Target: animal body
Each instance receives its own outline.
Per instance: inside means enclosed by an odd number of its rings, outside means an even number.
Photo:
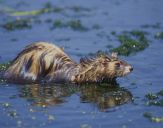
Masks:
[[[74,62],[62,49],[53,44],[52,44],[45,42],[37,42],[25,47],[25,49],[18,54],[18,55],[12,62],[8,69],[5,71],[4,76],[7,80],[11,81],[20,82],[54,82],[59,83],[63,82],[78,83],[91,83],[96,82],[94,83],[108,82],[118,77],[121,77],[126,75],[132,71],[133,69],[131,65],[124,61],[119,59],[115,53],[112,53],[112,55],[103,54],[88,58],[82,58],[79,63]]]

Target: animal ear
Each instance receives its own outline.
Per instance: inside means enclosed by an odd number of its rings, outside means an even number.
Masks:
[[[64,51],[64,47],[60,47],[61,50]]]
[[[118,58],[118,53],[116,52],[112,52],[111,57],[114,58]]]

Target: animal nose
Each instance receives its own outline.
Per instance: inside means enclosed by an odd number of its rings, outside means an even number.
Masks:
[[[133,71],[133,67],[129,67],[131,68],[128,70]]]

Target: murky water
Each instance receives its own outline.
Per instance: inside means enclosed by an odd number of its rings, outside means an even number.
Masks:
[[[43,0],[36,1],[30,0],[26,1],[18,0],[13,1],[5,0],[0,0],[0,40],[0,63],[8,62],[16,56],[21,49],[32,42],[39,41],[45,41],[52,42],[59,46],[63,46],[65,50],[77,63],[81,57],[99,51],[97,50],[108,51],[110,47],[117,47],[120,43],[112,33],[114,32],[119,33],[126,31],[138,30],[148,32],[149,47],[139,53],[126,57],[120,56],[134,66],[134,70],[128,77],[116,79],[118,84],[112,85],[85,85],[81,86],[73,85],[27,85],[5,84],[0,84],[0,127],[5,128],[16,128],[18,127],[25,128],[29,127],[34,128],[42,128],[46,127],[51,128],[58,128],[62,127],[69,128],[75,127],[80,128],[106,128],[110,127],[121,128],[137,128],[141,127],[146,128],[163,128],[163,110],[162,105],[148,105],[145,95],[151,92],[156,93],[163,89],[163,67],[162,69],[163,61],[162,57],[163,53],[163,40],[154,38],[155,34],[159,32],[163,32],[163,7],[162,9],[163,1],[161,0],[150,1],[148,0],[96,0],[92,1],[82,0],[78,1],[74,0],[58,0],[54,1],[50,0],[48,3]],[[30,22],[25,22],[21,28],[15,27],[4,27],[4,25],[10,21],[14,21],[16,20],[26,19],[30,19]],[[143,115],[147,112],[151,112],[154,117],[159,117],[160,120],[150,120]],[[55,5],[55,11],[46,10],[43,14],[37,10]],[[78,21],[81,20],[75,26],[71,24],[74,21]],[[28,15],[24,13],[18,13],[18,11],[28,11]]]

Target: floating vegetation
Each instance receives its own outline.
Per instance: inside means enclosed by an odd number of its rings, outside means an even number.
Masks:
[[[80,128],[92,128],[92,126],[88,124],[82,124],[81,123]]]
[[[146,105],[150,105],[149,106],[151,105],[163,107],[163,90],[162,90],[157,93],[149,93],[145,95],[145,97],[147,101],[146,100]]]
[[[10,116],[14,118],[17,118],[18,116],[18,112],[17,114],[16,110],[12,110],[8,112],[8,116]]]
[[[157,32],[154,37],[156,38],[154,39],[163,39],[163,32]]]
[[[26,16],[31,15],[29,16],[34,16],[46,13],[57,12],[61,12],[62,10],[62,8],[56,7],[52,7],[54,8],[50,7],[48,8],[43,8],[38,10],[26,11],[18,11],[10,12],[10,15],[13,16]]]
[[[163,96],[163,90],[162,90],[158,92],[157,95],[162,96]]]
[[[149,46],[148,40],[147,39],[145,35],[147,35],[147,33],[142,31],[134,31],[128,32],[126,31],[121,34],[116,36],[120,42],[122,44],[118,47],[114,48],[111,49],[111,52],[116,52],[121,55],[128,56],[132,54],[136,54],[138,52],[143,50]],[[115,34],[114,32],[113,35]]]
[[[38,14],[44,13],[50,10],[46,9],[41,9],[39,10],[25,11],[18,11],[10,12],[10,15],[13,16],[22,16],[35,15],[33,16],[38,15],[40,15]]]
[[[7,102],[5,103],[4,103],[1,105],[5,108],[7,108],[11,107],[11,104]]]
[[[0,72],[4,71],[9,67],[10,63],[9,61],[8,63],[4,63],[0,64]]]
[[[114,47],[110,44],[109,44],[105,46],[107,47],[106,48],[110,49]]]
[[[86,12],[92,11],[88,8],[79,6],[75,6],[68,8],[72,10],[75,12],[88,11]]]
[[[149,93],[144,96],[149,100],[154,100],[158,99],[158,98],[157,94]]]
[[[3,72],[9,67],[10,63],[9,61],[8,63],[0,64],[0,84],[2,84],[6,83],[6,81],[3,77]]]
[[[16,38],[13,38],[10,40],[14,42],[17,41],[19,40]]]
[[[140,26],[143,28],[156,28],[157,29],[161,27],[161,24],[159,23],[155,23],[157,24],[149,25],[151,24],[147,24]]]
[[[156,117],[152,115],[153,114],[149,112],[145,112],[143,115],[143,116],[153,122],[154,122],[158,123],[163,122],[163,117]]]
[[[84,26],[82,24],[80,20],[72,20],[65,22],[64,22],[61,20],[56,20],[55,22],[54,20],[53,27],[50,29],[61,28],[70,28],[76,31],[86,31],[89,29]]]
[[[48,120],[51,121],[55,120],[55,117],[52,115],[48,115]]]
[[[111,32],[112,35],[116,35],[116,32],[114,31]]]
[[[91,11],[91,9],[84,7],[80,6],[64,7],[65,8],[57,6],[56,6],[51,3],[52,2],[46,2],[41,9],[34,10],[28,11],[18,11],[10,7],[8,7],[6,6],[1,9],[1,11],[11,16],[36,16],[47,13],[57,13],[64,12],[66,10],[70,10],[76,13],[83,12],[87,12]]]
[[[92,29],[97,29],[95,30],[101,29],[101,26],[98,24],[94,24],[92,27]]]
[[[63,8],[57,7],[58,6],[53,6],[50,2],[46,2],[43,8],[37,10],[27,11],[18,11],[14,9],[8,7],[4,7],[3,10],[3,11],[11,16],[36,16],[41,14],[55,12],[59,12],[63,11]]]
[[[52,19],[46,19],[45,22],[48,23],[52,23]]]
[[[86,31],[87,29],[87,28],[83,26],[80,20],[74,20],[67,22],[67,26],[68,26],[74,30]]]
[[[11,31],[13,30],[20,29],[18,30],[28,28],[29,29],[32,27],[31,23],[31,19],[16,19],[18,20],[10,21],[2,25],[1,26],[7,30]]]

